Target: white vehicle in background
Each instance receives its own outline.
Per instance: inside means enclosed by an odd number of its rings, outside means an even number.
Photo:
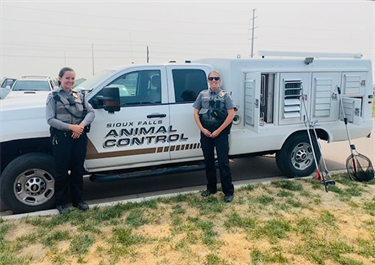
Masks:
[[[15,98],[35,96],[42,96],[46,98],[48,94],[52,91],[57,84],[50,78],[45,76],[22,76],[21,78],[15,81],[8,94],[5,98]]]
[[[13,78],[6,78],[2,81],[0,91],[0,99],[4,99],[9,93],[14,83],[17,79]]]

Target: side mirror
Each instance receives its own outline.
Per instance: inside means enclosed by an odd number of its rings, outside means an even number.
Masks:
[[[113,113],[117,111],[120,111],[120,101],[119,88],[115,86],[108,86],[103,88],[103,101],[104,109],[110,113]]]

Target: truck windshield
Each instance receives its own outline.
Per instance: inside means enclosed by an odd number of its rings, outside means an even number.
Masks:
[[[18,80],[20,81],[16,82],[12,89],[12,91],[50,91],[51,89],[49,85],[48,81],[41,81],[27,80],[29,81]]]
[[[99,82],[107,79],[107,77],[111,75],[116,70],[110,70],[106,69],[108,70],[104,70],[98,73],[84,81],[84,82],[78,85],[79,89],[88,90],[90,90],[95,87],[98,83]]]

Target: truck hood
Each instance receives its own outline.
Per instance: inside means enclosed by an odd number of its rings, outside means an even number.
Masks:
[[[5,99],[0,101],[0,122],[12,120],[19,120],[40,118],[41,116],[45,117],[46,97],[44,96],[41,97],[37,96],[31,96],[33,97],[10,98]]]
[[[10,91],[5,98],[5,99],[18,98],[16,99],[25,97],[28,98],[33,98],[35,97],[39,98],[43,97],[46,101],[48,95],[52,92],[50,91]]]
[[[25,98],[4,99],[0,101],[0,142],[5,142],[15,140],[49,137],[49,126],[46,121],[45,114],[46,101],[45,97],[30,97]]]

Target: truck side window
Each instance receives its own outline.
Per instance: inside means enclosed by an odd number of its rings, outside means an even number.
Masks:
[[[203,70],[193,69],[176,69],[172,71],[173,78],[175,97],[175,102],[177,103],[194,102],[199,93],[203,90],[208,89],[207,79],[206,78],[206,74]]]
[[[161,95],[160,70],[145,70],[143,71],[137,71],[129,73],[122,75],[111,82],[106,86],[116,86],[119,88],[120,96],[120,102],[121,106],[134,105],[157,104],[161,104]]]
[[[6,88],[7,86],[12,87],[13,83],[17,80],[16,79],[8,78],[6,78],[3,82],[1,86],[2,88]]]

